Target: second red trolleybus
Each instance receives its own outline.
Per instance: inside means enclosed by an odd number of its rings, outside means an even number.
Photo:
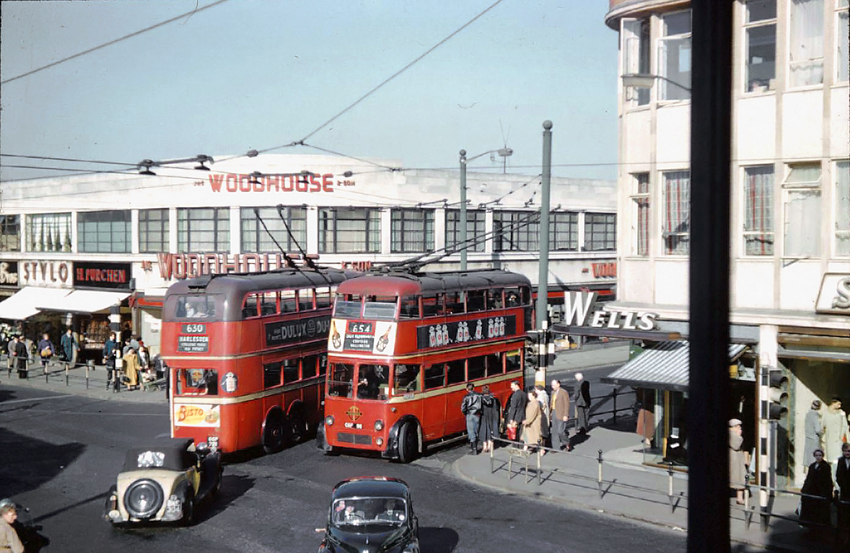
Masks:
[[[392,271],[349,279],[338,287],[328,341],[328,362],[324,423],[317,432],[318,447],[331,454],[343,449],[378,451],[383,457],[409,463],[430,444],[461,433],[467,428],[460,407],[467,381],[478,388],[486,384],[504,405],[510,392],[510,380],[522,380],[526,337],[533,321],[530,281],[524,276],[501,269],[443,273],[421,273]]]
[[[332,298],[337,286],[348,277],[359,274],[340,270],[289,268],[262,273],[208,275],[175,283],[168,290],[163,305],[162,358],[168,366],[171,427],[172,438],[191,438],[227,453],[262,445],[267,452],[277,451],[286,444],[301,441],[321,420],[328,331],[331,323]]]

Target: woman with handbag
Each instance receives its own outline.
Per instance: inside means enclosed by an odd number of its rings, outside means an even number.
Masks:
[[[41,362],[43,373],[46,374],[46,367],[49,361],[53,356],[55,352],[55,348],[49,338],[49,333],[44,333],[42,338],[37,345],[37,349]]]

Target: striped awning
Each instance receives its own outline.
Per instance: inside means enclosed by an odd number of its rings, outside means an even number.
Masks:
[[[637,357],[601,380],[604,382],[645,388],[687,392],[689,385],[689,342],[682,340],[658,342],[652,345]],[[747,349],[747,345],[737,344],[729,344],[729,351],[730,364],[736,361]]]

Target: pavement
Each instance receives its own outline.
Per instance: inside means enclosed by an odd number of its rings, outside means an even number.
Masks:
[[[590,417],[592,428],[582,441],[576,440],[573,452],[551,451],[540,457],[540,470],[536,465],[538,456],[511,455],[511,446],[504,444],[491,454],[464,455],[455,461],[452,468],[457,476],[477,485],[502,492],[594,511],[687,533],[688,520],[687,473],[643,464],[644,456],[640,438],[635,432],[634,417],[619,415],[616,424],[608,413]],[[770,517],[768,532],[761,531],[758,505],[748,505],[749,511],[731,502],[730,536],[733,542],[765,549],[809,553],[817,549],[827,553],[830,548],[814,545],[811,534],[803,531],[796,522],[797,496],[779,495],[774,499],[772,513],[780,517]],[[3,358],[0,362],[0,385],[13,385],[90,397],[108,401],[168,403],[163,389],[150,393],[142,390],[114,392],[106,388],[106,368],[85,369],[81,367],[65,372],[63,363],[49,364],[47,377],[38,365],[31,369],[27,380],[19,380],[14,369],[9,375]],[[561,351],[550,370],[563,380],[578,370],[626,362],[629,347],[621,343],[588,345],[580,349]],[[600,472],[600,455],[602,485],[598,483]],[[751,501],[758,502],[757,493]]]

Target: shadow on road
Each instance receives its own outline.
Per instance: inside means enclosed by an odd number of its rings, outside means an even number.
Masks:
[[[5,497],[13,497],[37,489],[54,478],[66,467],[70,465],[83,454],[86,448],[84,444],[74,442],[58,445],[52,444],[32,437],[19,434],[5,428],[0,428],[0,448],[3,452],[3,461],[0,465],[0,489]]]
[[[450,553],[454,551],[459,541],[459,535],[453,530],[448,528],[426,527],[420,527],[419,532],[420,550],[432,553]]]

